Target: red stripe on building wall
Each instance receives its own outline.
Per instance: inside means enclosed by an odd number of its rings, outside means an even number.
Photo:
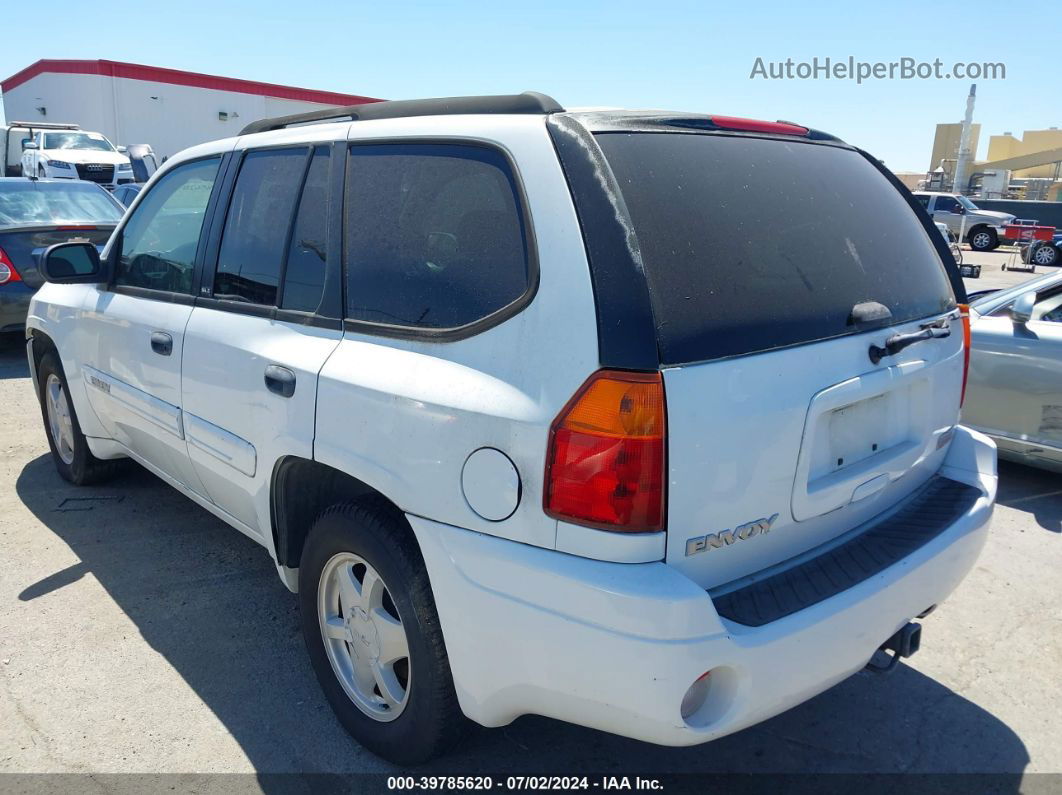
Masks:
[[[0,88],[7,92],[43,73],[64,74],[84,74],[147,81],[263,96],[291,100],[333,105],[350,105],[381,100],[371,97],[273,84],[142,65],[104,60],[64,60],[42,59],[0,82]]]

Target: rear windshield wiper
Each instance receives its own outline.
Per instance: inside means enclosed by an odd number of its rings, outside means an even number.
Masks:
[[[869,348],[868,354],[872,364],[878,364],[883,357],[895,355],[910,345],[926,340],[950,337],[951,331],[949,326],[930,325],[917,332],[905,334],[894,334],[887,339],[884,348],[872,344]]]

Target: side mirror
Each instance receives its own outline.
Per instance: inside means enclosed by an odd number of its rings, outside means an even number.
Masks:
[[[962,215],[966,214],[966,209],[960,205],[951,211],[955,214]]]
[[[23,142],[22,147],[24,151],[29,150],[38,150],[39,148],[38,144],[35,141],[29,140]]]
[[[117,151],[117,152],[125,154],[128,150],[127,146],[123,145],[120,145],[116,147]]]
[[[40,263],[40,272],[46,281],[59,284],[96,284],[108,281],[108,275],[95,246],[89,243],[68,242],[53,245],[46,249]]]
[[[1036,292],[1030,291],[1023,294],[1014,301],[1010,311],[1011,319],[1015,325],[1025,325],[1031,318],[1036,301]]]

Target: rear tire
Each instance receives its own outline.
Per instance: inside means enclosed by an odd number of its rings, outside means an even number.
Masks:
[[[364,747],[394,764],[419,764],[444,752],[462,737],[469,724],[458,704],[435,603],[422,556],[403,517],[387,502],[371,500],[332,506],[318,517],[308,535],[299,566],[299,600],[302,629],[310,659],[323,691],[344,728]],[[385,658],[398,658],[389,664]]]
[[[39,398],[45,430],[56,469],[62,478],[76,485],[83,486],[101,482],[111,477],[124,467],[125,460],[102,460],[95,457],[89,449],[87,441],[81,430],[69,393],[68,383],[57,355],[54,351],[49,351],[42,356],[38,372]]]
[[[976,228],[968,234],[968,243],[974,251],[984,252],[991,251],[999,246],[998,236],[994,229],[986,228]]]

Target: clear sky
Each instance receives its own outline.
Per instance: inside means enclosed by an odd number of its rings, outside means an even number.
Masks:
[[[955,62],[1003,62],[1007,79],[979,80],[975,121],[982,123],[980,158],[985,156],[989,134],[1062,126],[1059,84],[1062,73],[1058,0],[1028,0],[1012,5],[974,0],[947,2],[742,2],[526,0],[522,3],[451,0],[447,2],[300,2],[272,0],[234,4],[205,0],[155,1],[51,0],[43,7],[12,2],[0,55],[0,76],[7,77],[41,58],[111,59],[298,86],[392,98],[516,92],[531,89],[554,95],[564,106],[609,105],[676,109],[794,121],[828,131],[873,152],[895,170],[925,171],[937,122],[961,120],[970,80],[872,80],[862,84],[838,79],[780,80],[749,79],[757,57],[771,61],[824,59],[891,62],[907,57],[926,62],[939,58],[947,72]],[[13,19],[24,11],[32,16],[24,27]]]

